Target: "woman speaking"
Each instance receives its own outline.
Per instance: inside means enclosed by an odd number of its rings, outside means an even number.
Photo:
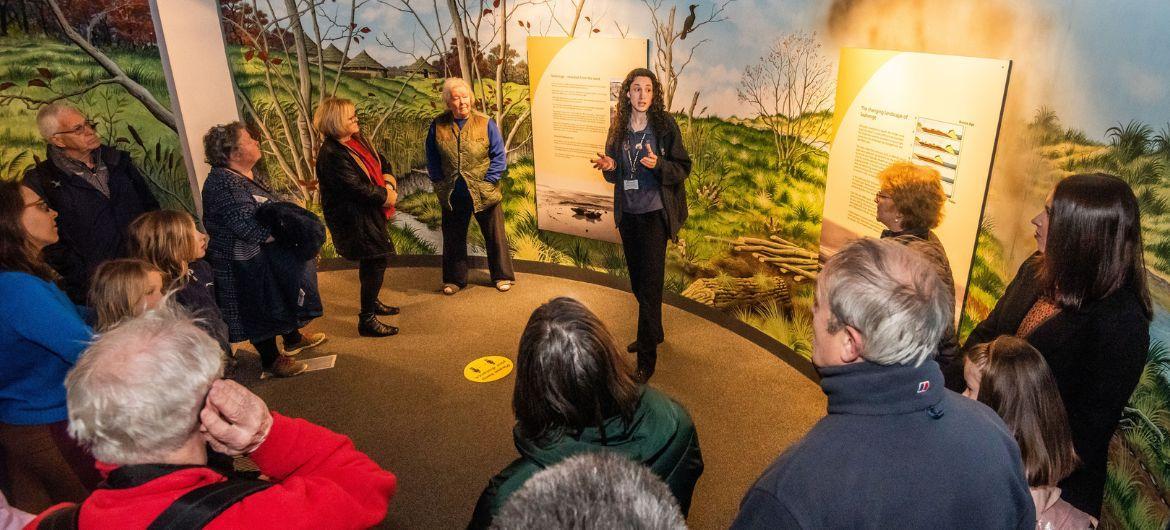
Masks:
[[[621,238],[631,282],[631,287],[639,306],[637,340],[626,349],[637,354],[637,378],[644,382],[654,374],[658,345],[664,341],[661,313],[667,238],[677,240],[678,233],[688,214],[684,181],[690,173],[691,161],[683,145],[679,127],[664,107],[661,85],[651,70],[640,68],[630,72],[622,83],[617,114],[609,129],[605,152],[592,161],[594,167],[602,171],[607,182],[614,183],[614,216]]]

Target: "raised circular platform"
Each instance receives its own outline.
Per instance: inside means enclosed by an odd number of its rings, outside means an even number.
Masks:
[[[238,375],[276,410],[313,421],[350,436],[358,447],[398,476],[400,487],[384,526],[395,528],[463,528],[486,481],[516,456],[510,433],[514,422],[510,406],[514,375],[489,383],[473,383],[462,377],[465,364],[479,357],[498,354],[514,360],[519,337],[532,310],[554,296],[573,296],[590,306],[610,327],[622,344],[634,338],[637,306],[620,279],[579,269],[521,262],[517,285],[510,293],[500,293],[490,286],[485,271],[474,270],[470,288],[450,297],[439,294],[440,270],[427,266],[433,257],[398,259],[388,273],[382,300],[402,307],[402,315],[385,319],[403,329],[398,336],[382,339],[362,338],[356,332],[358,285],[356,270],[341,269],[322,271],[319,277],[326,314],[309,328],[330,334],[330,341],[302,358],[337,354],[336,367],[285,380],[255,380],[259,369],[254,355],[242,354]],[[799,356],[790,366],[783,350],[763,348],[772,340],[745,326],[744,334],[736,333],[734,319],[717,322],[721,314],[677,298],[663,310],[667,339],[660,351],[658,370],[651,382],[690,409],[698,430],[707,470],[697,484],[688,525],[695,529],[726,528],[736,513],[741,496],[776,455],[801,436],[824,414],[826,400],[810,376],[812,367]]]

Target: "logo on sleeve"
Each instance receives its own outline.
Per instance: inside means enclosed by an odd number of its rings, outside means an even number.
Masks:
[[[921,394],[926,392],[930,389],[931,385],[929,380],[923,381],[918,384],[917,390],[916,394]]]

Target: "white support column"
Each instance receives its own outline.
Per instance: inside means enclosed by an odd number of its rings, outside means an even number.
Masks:
[[[204,161],[203,136],[210,127],[240,119],[227,57],[225,42],[219,16],[219,6],[217,0],[149,0],[163,67],[171,97],[172,107],[177,119],[180,143],[182,148],[197,210],[202,213],[201,188],[210,168]]]

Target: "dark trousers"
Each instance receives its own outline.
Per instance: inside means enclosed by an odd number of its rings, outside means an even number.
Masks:
[[[475,217],[484,239],[491,277],[492,281],[509,280],[516,280],[506,236],[502,205],[498,203],[480,212],[474,212],[474,206],[463,179],[458,179],[450,199],[452,210],[443,209],[441,227],[443,238],[443,283],[454,284],[462,288],[466,286],[469,264],[467,250],[467,236],[471,218]]]
[[[383,285],[385,272],[388,267],[388,259],[384,257],[363,259],[359,261],[360,305],[360,315],[369,315],[374,314],[380,291]]]
[[[663,211],[658,211],[642,214],[624,213],[618,226],[630,278],[632,291],[639,305],[637,340],[639,352],[655,353],[658,344],[664,340],[662,320],[662,303],[664,284],[667,229]]]
[[[81,502],[103,478],[96,469],[93,457],[69,437],[65,420],[51,424],[37,425],[15,425],[0,423],[0,447],[5,455],[1,470],[6,476],[6,495],[9,503],[17,508],[36,514],[59,502]]]

